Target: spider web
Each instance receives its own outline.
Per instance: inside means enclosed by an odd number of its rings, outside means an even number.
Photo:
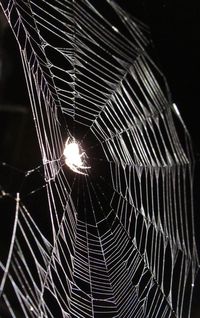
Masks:
[[[7,258],[0,263],[1,278],[1,295],[11,317],[17,317],[17,313],[28,317],[189,317],[195,280],[199,264],[195,240],[193,209],[193,157],[189,135],[176,106],[172,101],[166,79],[151,58],[151,42],[147,26],[131,16],[113,0],[101,1],[81,0],[77,1],[41,0],[33,1],[2,1],[2,7],[19,44],[42,160],[42,166],[26,172],[22,187],[15,197],[1,190],[1,199],[9,201],[15,213]],[[68,137],[76,138],[87,154],[89,166],[88,175],[75,174],[64,165],[63,158],[64,144]],[[40,180],[37,187],[30,180],[36,176]],[[30,181],[32,189],[27,186]]]

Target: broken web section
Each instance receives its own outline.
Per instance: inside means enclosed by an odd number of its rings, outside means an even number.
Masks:
[[[25,186],[14,197],[2,190],[2,200],[8,197],[15,206],[12,234],[7,256],[0,264],[2,277],[1,284],[1,295],[11,317],[15,317],[18,311],[24,317],[167,317],[189,317],[195,280],[199,264],[195,240],[193,208],[193,158],[189,136],[176,106],[172,101],[166,79],[149,55],[150,42],[148,28],[121,8],[114,0],[102,1],[101,6],[95,1],[11,1],[1,5],[19,44],[42,159],[41,166],[25,173],[25,184],[35,174],[40,173],[42,184],[24,195]],[[65,143],[70,144],[72,136],[76,142],[76,158],[71,161],[71,155],[67,154],[67,165],[63,158]],[[85,165],[79,155],[87,153],[88,173],[79,173]],[[38,199],[45,204],[34,207]]]

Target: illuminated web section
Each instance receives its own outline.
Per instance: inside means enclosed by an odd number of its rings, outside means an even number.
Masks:
[[[45,0],[30,1],[16,0],[3,4],[5,14],[18,41],[27,82],[36,130],[42,156],[43,176],[43,186],[29,193],[32,201],[37,201],[39,197],[48,202],[48,215],[39,207],[40,219],[47,218],[45,231],[33,212],[22,199],[23,193],[18,193],[12,239],[7,260],[0,263],[2,275],[1,293],[12,318],[16,309],[25,317],[127,317],[189,317],[196,274],[199,266],[195,240],[192,193],[193,189],[193,159],[188,132],[183,123],[176,105],[172,101],[165,78],[148,54],[150,47],[147,27],[129,15],[115,2],[110,0],[98,2],[84,0],[74,1]],[[64,166],[62,157],[65,143],[72,135],[86,151],[90,168],[85,175],[78,174]],[[38,168],[26,174],[25,181],[38,172]],[[2,192],[2,198],[11,197]]]

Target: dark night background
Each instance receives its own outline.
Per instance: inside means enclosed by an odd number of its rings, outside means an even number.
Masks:
[[[174,102],[177,104],[183,119],[191,135],[193,143],[194,153],[196,161],[195,180],[195,221],[197,225],[197,236],[199,236],[198,229],[200,224],[199,219],[199,172],[200,168],[199,115],[199,100],[200,88],[199,83],[200,65],[200,12],[198,1],[159,0],[151,1],[147,0],[143,1],[138,1],[138,8],[134,0],[123,0],[118,1],[123,5],[135,16],[146,22],[150,27],[157,63],[167,78],[171,91]],[[17,44],[9,27],[3,17],[1,12],[0,29],[0,132],[1,136],[0,141],[0,161],[5,162],[18,169],[27,170],[37,166],[40,160],[40,156],[34,129],[26,86],[19,54]],[[198,288],[195,292],[192,315],[192,318],[196,318],[200,317],[200,297]],[[9,191],[17,192],[17,186],[13,179],[13,174],[7,173],[6,180],[3,180],[3,186]]]

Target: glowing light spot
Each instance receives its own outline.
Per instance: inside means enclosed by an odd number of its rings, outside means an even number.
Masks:
[[[79,174],[87,175],[87,173],[83,171],[92,168],[90,167],[85,165],[87,156],[85,152],[81,152],[78,142],[77,143],[73,137],[71,141],[69,136],[65,144],[65,147],[63,153],[65,160],[66,165],[73,171]]]
[[[77,143],[70,143],[65,146],[64,152],[64,156],[65,156],[67,161],[69,161],[72,165],[76,165],[77,166],[82,165],[82,160],[81,160],[79,148]]]
[[[112,29],[116,32],[118,33],[120,31],[114,26],[112,26]]]

